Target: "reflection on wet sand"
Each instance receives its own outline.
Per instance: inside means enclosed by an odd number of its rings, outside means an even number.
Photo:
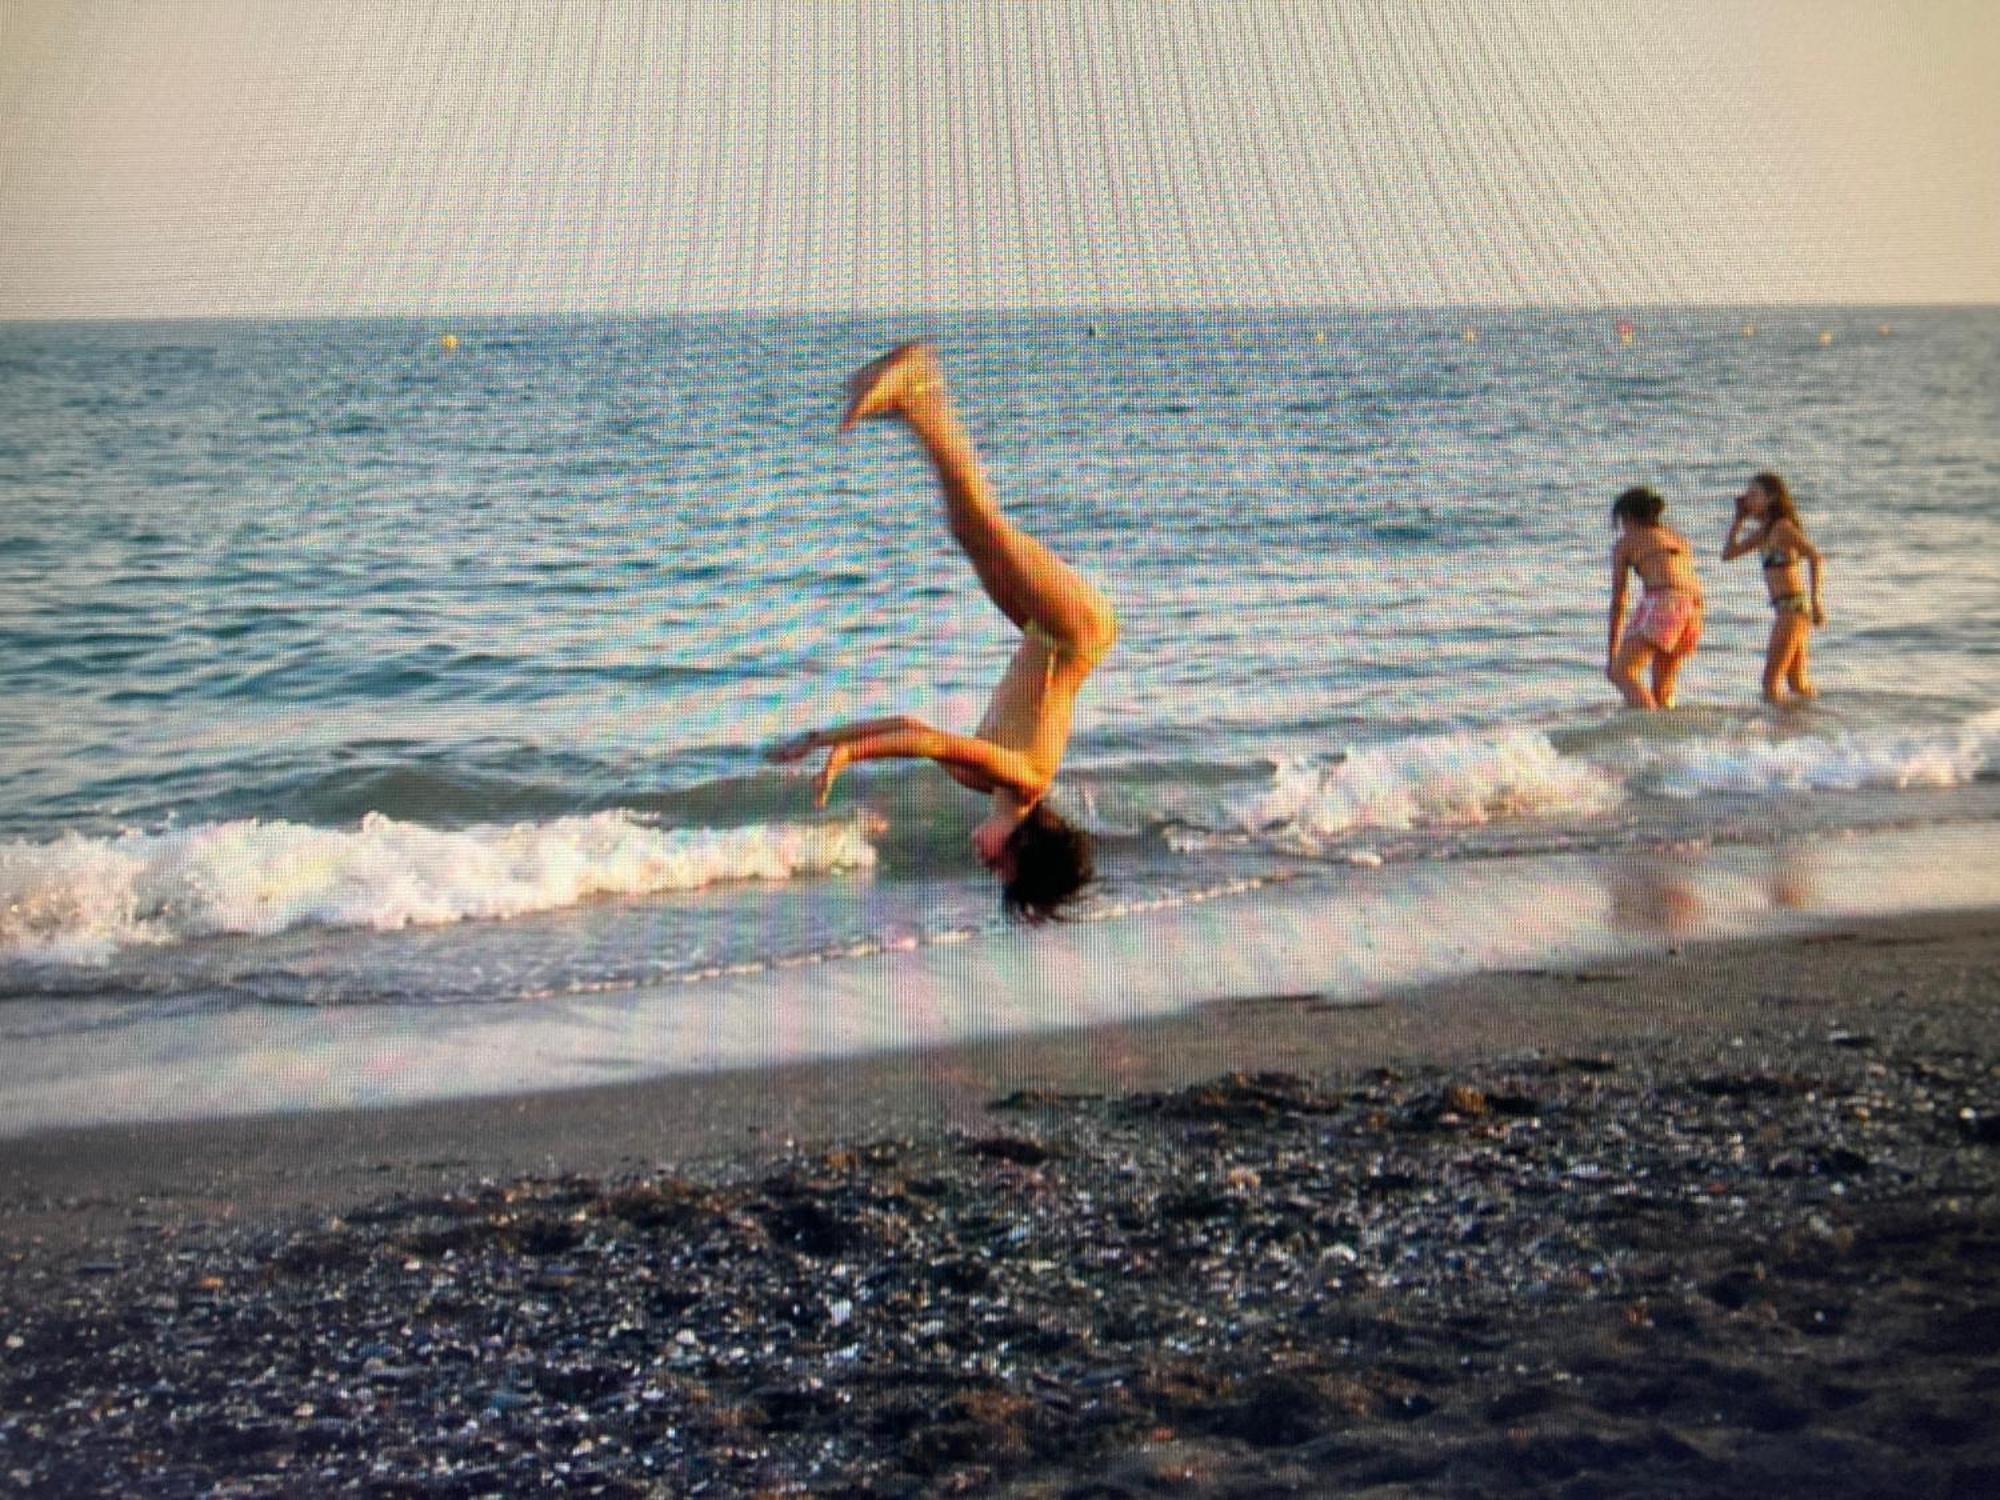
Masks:
[[[1708,906],[1697,885],[1701,855],[1697,852],[1673,851],[1636,857],[1609,867],[1610,924],[1624,930],[1652,933],[1683,934],[1700,926]]]
[[[1635,856],[1612,863],[1606,870],[1611,925],[1624,931],[1684,936],[1718,913],[1711,908],[1715,877],[1721,872],[1713,866],[1706,846],[1691,845]],[[1804,912],[1821,905],[1824,896],[1818,852],[1802,842],[1790,842],[1771,849],[1761,868],[1751,873],[1754,896],[1774,910]]]
[[[1807,846],[1797,843],[1780,845],[1773,850],[1769,889],[1771,905],[1780,909],[1796,911],[1810,910],[1819,901],[1821,884],[1816,860]]]

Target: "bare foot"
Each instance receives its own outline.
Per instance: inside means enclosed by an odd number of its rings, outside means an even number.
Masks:
[[[847,382],[849,401],[839,429],[844,434],[864,420],[879,416],[892,416],[906,411],[908,401],[943,386],[943,377],[928,346],[920,342],[906,343],[856,371]]]

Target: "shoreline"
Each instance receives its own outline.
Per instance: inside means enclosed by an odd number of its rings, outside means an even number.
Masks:
[[[978,1127],[992,1099],[1023,1090],[1062,1094],[1184,1087],[1224,1072],[1282,1070],[1350,1077],[1371,1067],[1416,1061],[1441,1065],[1756,1025],[1769,995],[1811,991],[1829,1013],[1895,981],[1899,953],[1919,946],[1936,955],[2000,948],[2000,908],[1854,920],[1816,932],[1712,941],[1676,950],[1493,972],[1412,987],[1354,1003],[1301,992],[1210,1001],[1176,1014],[1052,1031],[1009,1033],[936,1047],[586,1086],[386,1105],[137,1124],[68,1126],[0,1140],[0,1205],[10,1242],[95,1243],[136,1217],[161,1223],[259,1221],[282,1213],[529,1172],[594,1174],[741,1167],[797,1147],[891,1135],[933,1137]]]
[[[0,1148],[0,1311],[10,1353],[0,1377],[0,1450],[20,1492],[63,1496],[534,1493],[1030,1497],[1343,1493],[1397,1496],[1985,1493],[2000,1485],[1999,912],[1854,923],[1839,930],[1434,985],[1361,1010],[1300,995],[1249,997],[1167,1020],[695,1080],[257,1121],[61,1132]]]
[[[23,1494],[515,1494],[530,1493],[1034,1497],[1350,1493],[1390,1496],[1988,1493],[2000,1478],[2000,1095],[1995,1073],[2000,913],[1905,919],[1582,968],[1484,976],[1355,1011],[1301,996],[1252,997],[1167,1021],[707,1080],[337,1115],[46,1136],[5,1150],[0,1449]]]
[[[93,1125],[172,1130],[173,1122],[432,1104],[632,1083],[698,1088],[700,1078],[758,1069],[789,1080],[794,1064],[927,1053],[1015,1038],[1102,1027],[1108,1036],[1250,996],[1308,993],[1365,1005],[1456,979],[1536,967],[1606,966],[1675,945],[1703,946],[1818,931],[1879,917],[2000,909],[1992,821],[1888,830],[1826,841],[1597,852],[1566,850],[1328,871],[1325,878],[1229,885],[1106,913],[1106,919],[905,945],[829,962],[783,960],[715,978],[496,1005],[238,1005],[193,1017],[112,1000],[71,1009],[61,1001],[9,1010],[0,1075],[0,1140]],[[475,948],[484,936],[475,924],[451,939]]]

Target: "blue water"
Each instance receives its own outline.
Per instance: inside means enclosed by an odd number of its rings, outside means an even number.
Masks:
[[[763,765],[763,745],[825,721],[906,712],[969,728],[1012,643],[945,533],[914,446],[886,427],[833,439],[845,371],[904,336],[932,337],[1008,511],[1103,586],[1121,612],[1121,644],[1085,692],[1058,802],[1101,834],[1103,879],[1081,914],[1102,920],[1248,882],[1330,879],[1356,868],[1559,850],[1773,844],[1885,825],[1989,825],[2000,809],[2000,310],[1691,309],[1634,312],[1635,342],[1620,346],[1611,312],[1014,315],[933,323],[729,317],[586,321],[49,324],[0,326],[0,992],[56,1025],[78,997],[193,1017],[269,1005],[465,1006],[690,979],[957,939],[999,926],[993,891],[966,844],[981,807],[929,767],[865,768],[815,814],[808,781]],[[1815,710],[1774,715],[1755,696],[1768,614],[1755,564],[1704,563],[1710,627],[1671,716],[1627,715],[1601,677],[1612,495],[1645,481],[1709,558],[1750,471],[1785,471],[1831,564]]]

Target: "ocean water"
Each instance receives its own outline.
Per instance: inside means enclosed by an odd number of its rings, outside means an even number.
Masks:
[[[1008,512],[1101,584],[1121,612],[1122,641],[1085,692],[1057,803],[1100,835],[1102,879],[1052,953],[1125,952],[1139,927],[1200,906],[1220,948],[1302,890],[1333,906],[1458,870],[1531,888],[1554,860],[1775,859],[1861,837],[1935,838],[1965,865],[2000,847],[2000,309],[1637,310],[1628,347],[1611,312],[1020,314],[920,322],[726,317],[553,321],[0,325],[0,1091],[114,1053],[133,1068],[198,1067],[205,1041],[303,1011],[339,1035],[516,1026],[539,1005],[758,1010],[765,978],[824,965],[826,996],[865,991],[895,956],[967,949],[1021,979],[1045,935],[1009,929],[967,842],[981,805],[928,766],[862,767],[816,813],[808,777],[762,763],[771,741],[821,723],[900,712],[969,728],[1012,643],[951,544],[914,445],[884,426],[834,440],[845,372],[904,336],[933,339]],[[1674,714],[1627,714],[1601,676],[1613,494],[1653,482],[1703,555],[1710,623]],[[1786,472],[1829,564],[1830,625],[1813,640],[1818,706],[1775,713],[1755,693],[1769,616],[1755,562],[1713,562],[1736,490],[1759,467]],[[1460,944],[1478,919],[1438,902],[1421,919]]]

